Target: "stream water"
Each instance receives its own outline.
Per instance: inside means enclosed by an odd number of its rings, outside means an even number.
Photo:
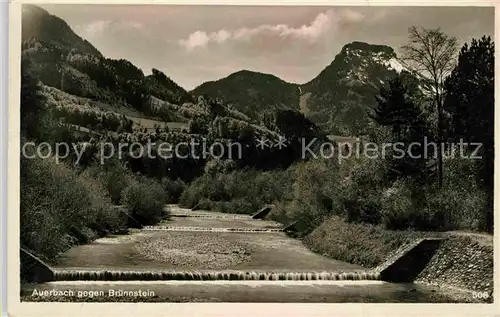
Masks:
[[[247,216],[190,211],[176,208],[172,218],[155,226],[133,231],[127,235],[106,237],[71,249],[64,253],[57,265],[53,266],[55,281],[36,285],[22,285],[23,300],[29,300],[34,291],[59,291],[59,297],[49,297],[53,300],[61,300],[61,296],[73,295],[73,300],[119,300],[125,298],[132,301],[199,301],[232,302],[444,302],[452,300],[428,287],[411,284],[397,284],[380,281],[379,274],[359,266],[325,257],[308,250],[300,241],[289,237],[281,231],[281,225],[272,221],[254,220]],[[139,290],[144,292],[142,297],[115,295]]]

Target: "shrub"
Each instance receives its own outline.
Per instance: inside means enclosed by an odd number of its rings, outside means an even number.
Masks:
[[[206,174],[205,174],[195,180],[184,190],[179,199],[179,204],[187,208],[191,208],[198,204],[202,198],[208,199],[208,190],[205,189],[211,184],[209,183],[215,179]]]
[[[272,220],[279,222],[283,224],[290,224],[293,220],[295,217],[291,212],[292,208],[291,210],[292,201],[280,201],[276,203],[274,207],[271,211],[268,217]]]
[[[89,224],[89,228],[96,230],[101,235],[112,233],[126,225],[126,218],[124,214],[111,207],[111,198],[106,194],[106,190],[101,182],[90,175],[86,173],[80,173],[79,179],[94,199],[89,202],[96,215],[94,223]]]
[[[293,218],[307,219],[312,220],[321,217],[328,214],[340,212],[337,172],[338,168],[331,161],[323,160],[313,160],[298,165],[294,173],[294,181],[292,186],[293,192],[293,199],[297,205],[292,209],[297,211]]]
[[[230,201],[225,201],[213,203],[214,207],[212,207],[215,211],[220,212],[227,213],[250,214],[254,213],[262,206],[258,203],[254,203],[256,202],[249,199],[235,199]]]
[[[382,159],[347,158],[339,165],[333,160],[324,160],[314,159],[296,164],[284,171],[230,170],[222,168],[223,162],[208,164],[204,175],[192,182],[182,194],[180,200],[182,205],[192,207],[203,201],[203,209],[213,209],[221,212],[242,213],[251,214],[266,204],[274,204],[275,208],[270,215],[272,219],[287,223],[300,220],[305,233],[309,232],[319,225],[331,215],[343,215],[348,222],[379,224],[390,230],[445,230],[460,229],[485,230],[486,222],[487,195],[481,191],[476,183],[474,162],[450,158],[445,161],[445,181],[441,189],[431,182],[424,184],[413,178],[400,178],[394,181],[390,178],[390,163]]]
[[[44,256],[52,261],[61,252],[78,243],[84,243],[108,232],[114,232],[124,225],[120,214],[112,209],[111,201],[99,183],[90,178],[77,174],[75,170],[63,164],[58,164],[52,159],[29,159],[21,157],[21,207],[20,211],[21,233],[21,244],[33,250],[39,255]]]
[[[391,187],[384,191],[381,202],[382,220],[387,229],[443,230],[454,230],[458,229],[473,230],[485,230],[486,220],[485,208],[487,199],[485,192],[479,189],[475,180],[473,162],[457,158],[447,160],[445,167],[447,172],[443,185],[440,189],[434,184],[420,185],[408,179],[395,181]]]
[[[199,203],[192,207],[194,208],[196,207],[195,211],[196,210],[212,210],[216,208],[217,203],[205,198],[202,198]]]
[[[411,190],[404,181],[396,181],[393,186],[383,191],[380,203],[381,222],[387,229],[394,230],[405,229],[413,227],[419,222],[417,214],[418,212],[412,200],[412,194]],[[423,219],[419,220],[422,224]]]
[[[361,159],[357,165],[353,166],[342,181],[340,187],[342,204],[348,221],[355,222],[365,222],[375,224],[380,223],[381,219],[380,209],[382,208],[381,199],[384,188],[385,182],[384,176],[387,168],[385,162],[381,160],[365,159]]]
[[[430,191],[426,196],[426,204],[424,208],[424,212],[429,215],[429,219],[427,229],[455,230],[459,229],[464,230],[486,230],[486,214],[485,210],[486,200],[486,194],[482,191],[476,188],[472,188],[468,190],[460,191],[446,187],[441,188],[443,189]]]
[[[488,214],[493,211],[490,203],[493,198],[493,193],[481,187],[477,180],[478,167],[479,161],[457,157],[455,158],[449,158],[444,161],[444,169],[445,173],[443,186],[440,193],[431,194],[428,200],[433,209],[438,208],[445,210],[448,215],[453,227],[459,229],[467,229],[484,231],[488,231]]]
[[[133,176],[132,172],[123,165],[120,161],[116,160],[109,160],[103,165],[95,165],[86,169],[85,173],[91,177],[98,179],[103,185],[105,189],[109,194],[113,203],[116,204],[120,204],[123,190],[130,185],[133,181]]]
[[[182,194],[180,198],[180,204],[186,207],[191,208],[203,201],[210,201],[210,207],[222,212],[252,214],[265,205],[273,203],[281,199],[285,199],[290,195],[291,173],[287,171],[260,172],[255,170],[247,169],[222,173],[217,172],[210,168],[200,177],[191,183]]]
[[[165,193],[165,202],[168,203],[177,203],[179,200],[186,187],[186,185],[181,179],[173,180],[172,180],[168,178],[164,178],[161,180],[161,184]]]
[[[165,195],[163,189],[159,183],[154,180],[143,177],[139,177],[139,179],[133,182],[123,191],[122,198],[122,204],[125,205],[130,215],[136,220],[143,225],[149,225],[157,223],[167,216],[167,212],[165,210]]]

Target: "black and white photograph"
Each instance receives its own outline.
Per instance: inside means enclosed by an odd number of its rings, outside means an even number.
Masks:
[[[19,72],[20,97],[19,160],[19,254],[20,302],[135,303],[414,303],[494,304],[494,242],[495,6],[463,6],[217,5],[23,3],[20,15],[20,60],[14,62]]]

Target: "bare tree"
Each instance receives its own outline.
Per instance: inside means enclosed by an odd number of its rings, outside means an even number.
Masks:
[[[402,59],[406,66],[423,77],[429,80],[429,92],[432,94],[437,114],[437,137],[439,145],[437,150],[438,176],[439,187],[442,185],[443,177],[443,161],[442,157],[443,129],[443,113],[442,111],[445,91],[443,86],[445,78],[449,75],[455,66],[458,49],[458,42],[456,38],[448,36],[439,29],[431,29],[419,28],[412,26],[409,30],[409,40],[407,44],[402,47]]]

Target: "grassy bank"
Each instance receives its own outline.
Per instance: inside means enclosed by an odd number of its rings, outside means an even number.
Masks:
[[[375,268],[396,253],[403,246],[413,242],[420,238],[439,237],[445,238],[442,242],[434,255],[416,278],[417,283],[438,286],[446,293],[456,293],[460,301],[474,301],[473,292],[484,292],[490,296],[481,299],[488,302],[492,300],[493,284],[493,236],[486,234],[475,234],[459,232],[396,231],[373,225],[349,223],[339,217],[334,216],[328,219],[315,229],[303,239],[304,244],[313,251],[332,258],[360,265],[369,268]]]
[[[335,259],[360,265],[369,268],[374,268],[380,264],[401,247],[406,244],[415,241],[415,239],[427,236],[426,232],[408,231],[396,231],[388,230],[380,226],[376,226],[365,224],[348,223],[342,217],[334,216],[329,218],[316,228],[303,239],[304,244],[313,251]]]

